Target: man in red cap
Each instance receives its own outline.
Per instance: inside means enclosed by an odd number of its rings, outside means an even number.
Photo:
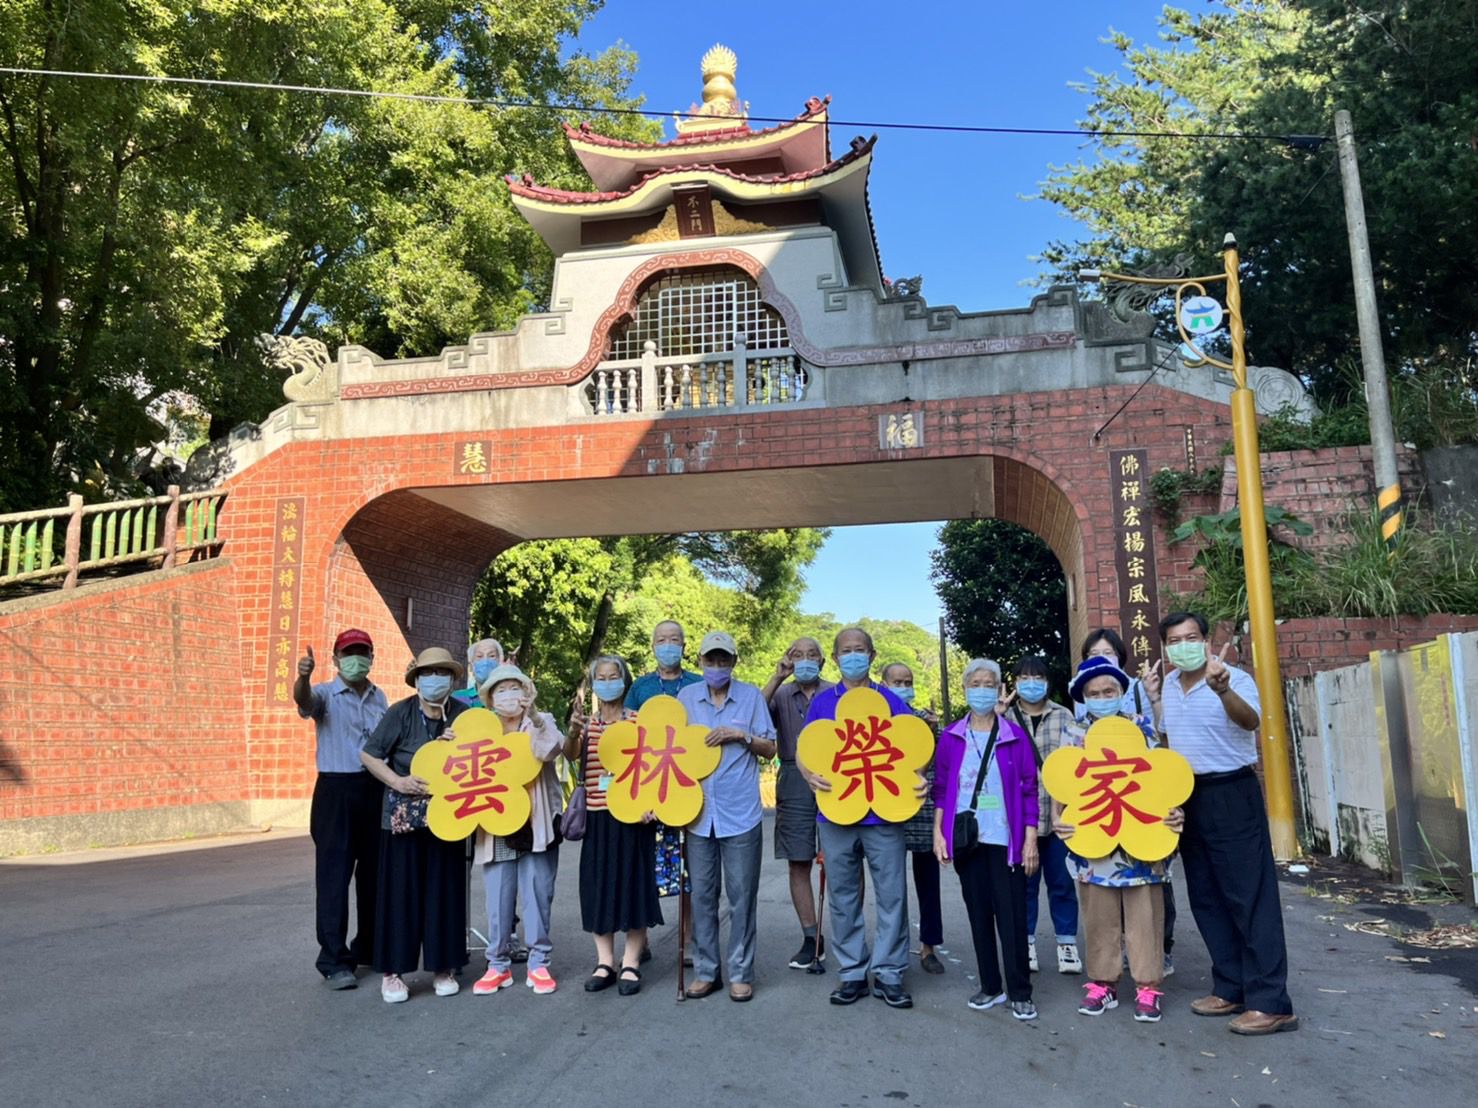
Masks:
[[[381,810],[384,788],[364,769],[359,753],[387,710],[387,695],[367,678],[373,661],[373,641],[363,630],[349,629],[337,635],[332,655],[338,672],[331,682],[309,685],[316,663],[311,645],[300,660],[292,695],[301,717],[315,722],[317,775],[310,814],[310,829],[315,848],[316,927],[320,950],[316,965],[331,990],[353,989],[357,986],[356,967],[373,961]],[[355,884],[358,932],[352,943],[347,942],[350,880]]]

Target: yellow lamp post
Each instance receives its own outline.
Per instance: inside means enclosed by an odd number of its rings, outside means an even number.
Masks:
[[[1081,272],[1081,278],[1175,289],[1176,323],[1183,341],[1200,356],[1194,364],[1211,364],[1230,372],[1234,380],[1231,408],[1248,604],[1256,679],[1262,708],[1261,747],[1271,841],[1275,857],[1283,861],[1296,855],[1297,845],[1292,812],[1292,793],[1286,709],[1278,657],[1254,394],[1248,383],[1239,279],[1239,255],[1234,235],[1227,234],[1224,241],[1224,273],[1205,276],[1160,278],[1090,270]],[[1204,296],[1206,283],[1224,282],[1233,361],[1229,364],[1204,353],[1186,331],[1179,309],[1187,289]]]

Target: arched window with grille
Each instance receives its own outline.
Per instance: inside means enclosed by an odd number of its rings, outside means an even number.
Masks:
[[[784,318],[763,300],[758,285],[743,271],[733,268],[677,271],[655,278],[642,290],[630,319],[610,332],[604,357],[587,384],[586,393],[594,415],[613,415],[653,408],[643,400],[646,393],[654,393],[656,410],[739,407],[788,403],[803,400],[809,375],[792,349]],[[652,380],[643,382],[644,360],[651,358]]]

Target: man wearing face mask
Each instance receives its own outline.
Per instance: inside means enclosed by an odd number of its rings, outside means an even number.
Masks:
[[[1146,689],[1159,705],[1169,745],[1188,759],[1195,774],[1195,789],[1185,805],[1185,829],[1179,842],[1187,896],[1212,961],[1213,992],[1191,1003],[1196,1015],[1215,1017],[1235,1015],[1228,1028],[1239,1035],[1264,1035],[1298,1028],[1286,986],[1287,957],[1277,877],[1263,795],[1254,770],[1258,757],[1255,734],[1260,724],[1260,699],[1252,676],[1224,662],[1227,645],[1215,656],[1208,651],[1208,622],[1197,613],[1175,612],[1161,620],[1160,634],[1169,668],[1161,690],[1154,676],[1147,676]]]
[[[934,950],[943,943],[940,866],[933,852],[934,803],[931,796],[904,825],[906,845],[910,855],[915,894],[919,905],[920,966],[927,974],[944,974],[944,967]],[[937,716],[931,711],[916,704],[913,672],[906,663],[896,662],[884,666],[879,674],[881,683],[907,704],[914,715],[926,723],[937,740],[939,725]],[[932,761],[924,774],[932,790],[934,771]]]
[[[818,812],[819,839],[827,865],[832,942],[838,965],[840,986],[829,995],[831,1004],[850,1005],[872,992],[893,1008],[912,1008],[912,996],[902,987],[908,959],[907,852],[904,824],[885,822],[871,812],[857,824],[845,826],[832,823]],[[839,699],[853,688],[868,687],[882,695],[893,715],[907,715],[911,710],[892,690],[872,682],[869,675],[876,655],[870,635],[859,627],[841,629],[834,639],[833,657],[843,681],[813,698],[806,722],[835,719]],[[876,916],[874,945],[869,949],[864,918],[862,870],[864,858],[871,874]],[[832,782],[798,763],[812,791],[830,791]]]
[[[300,660],[292,695],[302,718],[312,720],[315,726],[317,775],[310,810],[310,829],[315,848],[316,929],[320,949],[316,965],[331,990],[356,988],[355,966],[373,961],[379,840],[380,785],[361,765],[359,753],[387,710],[387,697],[368,677],[373,661],[373,643],[366,631],[350,629],[338,634],[332,654],[338,673],[330,682],[309,685],[316,663],[311,645]],[[350,880],[355,884],[357,934],[352,943],[347,942]]]
[[[776,784],[775,857],[788,862],[790,896],[804,934],[801,948],[789,961],[790,968],[809,969],[825,959],[824,939],[819,935],[815,896],[811,875],[817,852],[817,810],[815,798],[795,762],[796,742],[816,693],[830,689],[833,683],[819,678],[824,663],[820,645],[811,637],[801,637],[791,644],[762,691],[776,730],[780,766]]]
[[[381,816],[380,881],[376,920],[375,964],[382,974],[382,999],[393,1004],[407,1001],[410,992],[402,976],[421,965],[435,973],[434,989],[437,996],[453,996],[460,990],[456,975],[468,962],[466,854],[464,841],[449,842],[436,838],[424,822],[424,810],[417,816],[414,799],[430,795],[428,782],[410,772],[414,755],[424,744],[439,739],[466,707],[451,697],[454,680],[461,679],[464,666],[442,647],[424,649],[406,669],[405,680],[417,693],[390,706],[359,755],[363,764],[385,787]]]
[[[1031,739],[1039,776],[1039,820],[1038,843],[1041,867],[1027,877],[1026,892],[1029,972],[1038,972],[1040,967],[1035,938],[1040,906],[1040,888],[1045,877],[1057,951],[1058,972],[1072,975],[1083,971],[1077,943],[1079,916],[1077,897],[1067,867],[1067,850],[1051,828],[1051,801],[1041,780],[1040,772],[1045,758],[1068,741],[1075,715],[1048,697],[1048,665],[1041,656],[1024,656],[1014,667],[1015,691],[1000,700],[1002,707]]]
[[[497,666],[502,665],[505,659],[502,646],[496,639],[485,638],[471,644],[467,650],[468,685],[454,692],[453,697],[470,707],[482,707],[479,691],[480,685]]]
[[[704,800],[701,812],[686,831],[692,886],[696,979],[686,991],[687,998],[709,997],[721,987],[719,897],[722,885],[730,908],[730,938],[727,961],[730,1000],[747,1003],[753,996],[753,966],[756,943],[756,912],[762,844],[763,810],[759,792],[759,763],[775,754],[774,730],[759,688],[732,677],[737,658],[737,644],[730,634],[715,630],[704,637],[699,650],[704,684],[685,687],[678,696],[690,723],[709,727],[706,745],[722,747],[719,767],[702,781]]]
[[[699,674],[683,669],[682,662],[685,646],[685,633],[681,624],[672,620],[663,620],[653,628],[652,647],[657,669],[634,679],[625,701],[625,708],[638,712],[647,699],[659,695],[677,696],[683,688],[700,682],[702,678]]]

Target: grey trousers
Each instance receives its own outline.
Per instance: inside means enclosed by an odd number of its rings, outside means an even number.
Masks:
[[[541,852],[525,852],[512,860],[484,864],[483,869],[488,919],[488,942],[487,955],[489,967],[506,972],[511,966],[510,952],[517,902],[522,901],[525,942],[529,949],[528,965],[530,970],[548,966],[552,947],[550,933],[552,904],[558,861],[558,845]]]
[[[831,934],[830,953],[836,957],[841,981],[863,980],[870,971],[879,982],[901,985],[908,958],[907,854],[904,824],[841,825],[823,821],[819,825],[820,844],[824,855]],[[862,882],[864,857],[870,873],[876,916],[874,945],[870,951],[865,927]]]
[[[756,907],[762,851],[762,823],[739,835],[728,837],[704,837],[689,835],[686,840],[692,888],[693,933],[695,942],[694,969],[697,980],[718,981],[720,950],[719,895],[721,886],[726,893],[730,911],[730,930],[727,965],[729,983],[752,983],[756,943]]]

